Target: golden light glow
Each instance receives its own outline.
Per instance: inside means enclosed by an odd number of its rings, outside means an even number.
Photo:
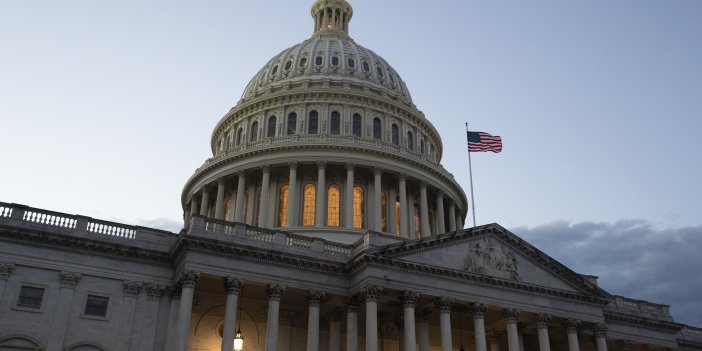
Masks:
[[[387,216],[386,211],[386,194],[383,190],[383,192],[381,192],[381,209],[380,207],[381,215],[381,229],[383,232],[387,232]]]
[[[312,183],[304,185],[303,211],[303,226],[313,226],[315,221],[316,192],[316,186]]]
[[[417,238],[421,238],[422,237],[421,228],[421,219],[418,205],[414,204],[414,211],[415,230],[415,234]]]
[[[354,228],[359,228],[357,229],[363,228],[364,222],[364,193],[363,189],[359,186],[354,186],[354,205],[353,212]]]
[[[340,188],[337,184],[333,184],[328,187],[327,202],[327,225],[329,226],[340,227]]]
[[[227,196],[227,199],[225,200],[224,213],[224,220],[226,221],[230,221],[229,214],[231,209],[232,203],[231,196]]]
[[[287,223],[287,218],[288,196],[288,189],[289,191],[288,185],[283,185],[280,190],[279,205],[279,227],[284,228]]]
[[[248,192],[245,192],[244,195],[244,209],[243,213],[242,222],[247,223],[248,206],[249,202],[249,196]]]
[[[396,217],[396,235],[400,237],[400,202],[396,200],[395,205]]]

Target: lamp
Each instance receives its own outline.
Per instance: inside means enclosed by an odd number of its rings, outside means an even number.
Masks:
[[[242,309],[243,303],[243,285],[241,288],[241,301],[239,304],[239,311],[238,315],[239,321],[239,326],[236,332],[234,339],[234,345],[233,347],[234,351],[242,351],[243,347],[243,343],[244,341],[241,330]]]

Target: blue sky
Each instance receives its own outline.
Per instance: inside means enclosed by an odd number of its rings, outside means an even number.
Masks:
[[[406,81],[416,103],[441,134],[444,145],[444,166],[469,190],[464,124],[503,137],[504,152],[473,154],[474,180],[478,224],[497,222],[536,244],[549,245],[540,229],[585,230],[596,223],[612,230],[612,238],[623,240],[620,223],[638,223],[657,244],[684,231],[696,246],[702,233],[701,200],[702,141],[697,135],[702,126],[702,2],[693,0],[659,1],[638,0],[573,2],[569,1],[451,1],[415,2],[355,0],[350,30],[353,39],[384,57]],[[311,1],[138,1],[102,2],[79,0],[69,2],[7,0],[0,3],[0,129],[1,143],[0,200],[93,217],[174,228],[181,219],[180,192],[185,181],[210,154],[209,139],[213,126],[238,100],[249,79],[276,53],[307,38],[312,31]],[[676,318],[702,325],[702,305],[685,305],[686,297],[640,293],[644,289],[630,289],[639,298],[667,299]],[[602,258],[591,254],[592,261],[576,262],[555,247],[548,253],[588,274]],[[676,288],[702,288],[682,278]],[[617,278],[601,277],[602,285],[616,286]],[[655,251],[668,256],[677,255],[668,247]],[[593,242],[604,238],[584,235]]]

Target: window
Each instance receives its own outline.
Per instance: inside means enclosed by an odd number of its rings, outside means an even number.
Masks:
[[[423,139],[420,139],[420,153],[424,154],[425,150],[425,146],[424,141]]]
[[[318,124],[319,120],[317,111],[314,110],[309,113],[308,132],[308,134],[317,134],[318,132]]]
[[[242,220],[243,223],[248,223],[247,219],[249,204],[249,194],[248,192],[244,192],[244,198],[243,200],[244,204],[244,208]]]
[[[297,120],[297,115],[294,111],[288,115],[288,118],[287,135],[292,135],[296,134]]]
[[[340,133],[340,113],[337,111],[333,111],[331,115],[330,132],[330,134],[335,135],[339,135]]]
[[[408,131],[407,134],[407,147],[409,150],[413,150],[413,133],[410,131]]]
[[[415,230],[415,238],[420,238],[422,237],[421,228],[421,220],[419,206],[416,204],[414,204],[413,209],[414,218]]]
[[[316,56],[315,61],[315,65],[319,65],[318,66],[323,64],[323,57],[321,56]]]
[[[292,61],[287,61],[285,64],[284,68],[286,71],[290,69],[292,65]]]
[[[303,67],[306,66],[307,62],[307,58],[305,57],[304,57],[300,59],[299,63],[299,67]]]
[[[29,286],[21,286],[17,304],[18,307],[33,309],[41,309],[45,290],[44,288]]]
[[[392,139],[392,143],[396,145],[399,145],[399,129],[397,125],[393,123],[392,128],[391,134]]]
[[[267,137],[275,137],[276,129],[276,116],[271,116],[268,122]]]
[[[232,201],[231,196],[227,196],[226,198],[227,198],[224,204],[225,204],[224,215],[224,220],[227,221],[232,221],[233,219],[234,218],[230,218],[230,212],[232,208]]]
[[[272,70],[271,72],[271,76],[275,75],[276,74],[278,69],[278,65],[275,65]]]
[[[359,186],[354,186],[353,213],[354,228],[359,228],[357,229],[363,228],[364,222],[364,193],[363,189]]]
[[[383,76],[384,78],[384,73],[382,68],[379,65],[376,70],[377,71],[377,75],[382,78]]]
[[[373,138],[379,140],[383,139],[382,138],[382,126],[381,121],[380,119],[376,117],[373,121]]]
[[[109,297],[104,296],[92,295],[88,295],[87,298],[84,313],[85,315],[102,317],[106,317],[109,304]]]
[[[363,67],[364,71],[368,72],[370,71],[370,67],[368,62],[366,61],[364,61],[362,65],[363,65]]]
[[[243,128],[239,128],[238,132],[237,133],[237,145],[241,145],[241,144],[243,141]]]
[[[352,120],[352,132],[354,136],[361,137],[362,135],[362,117],[358,114],[354,114]]]
[[[339,58],[337,56],[333,56],[331,61],[332,65],[337,66],[339,65]]]
[[[387,221],[386,200],[386,195],[385,191],[381,191],[381,209],[380,207],[381,214],[381,231],[386,232],[387,232]]]
[[[255,141],[257,140],[258,132],[258,122],[253,122],[251,126],[250,137],[250,141]]]
[[[288,185],[285,185],[280,188],[279,203],[279,227],[283,228],[286,226],[287,222],[288,193],[289,189]]]
[[[389,78],[391,82],[394,86],[395,83],[395,80],[393,74],[390,73],[389,76]]]
[[[395,205],[396,221],[396,226],[395,231],[397,236],[400,236],[400,210],[401,206],[400,205],[400,201],[396,199]]]
[[[355,60],[351,58],[350,58],[347,60],[347,64],[349,68],[355,68]]]
[[[310,183],[305,185],[303,189],[303,226],[313,226],[315,221],[316,192],[316,186]]]
[[[337,184],[333,184],[328,187],[327,202],[327,226],[340,227],[340,188]]]

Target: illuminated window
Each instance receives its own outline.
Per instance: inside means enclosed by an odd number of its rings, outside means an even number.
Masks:
[[[364,193],[363,189],[359,186],[354,186],[353,212],[354,228],[363,228],[364,222]]]
[[[308,134],[317,134],[318,132],[318,123],[319,119],[317,111],[314,110],[309,113]]]
[[[243,213],[242,222],[247,223],[248,223],[247,219],[249,200],[249,196],[248,192],[245,192],[244,195],[244,209]]]
[[[224,218],[225,221],[230,221],[233,219],[229,218],[229,215],[232,205],[231,195],[230,197],[229,195],[225,201]]]
[[[288,196],[288,192],[289,188],[288,185],[285,185],[280,188],[279,207],[279,227],[283,228],[286,226],[287,222]]]
[[[414,215],[415,229],[415,236],[416,238],[420,238],[422,237],[421,228],[421,220],[420,216],[419,207],[416,203],[413,208]]]
[[[380,208],[381,214],[381,231],[386,232],[387,232],[387,216],[386,211],[386,194],[383,190],[381,193],[381,204]]]
[[[250,141],[255,141],[257,140],[258,132],[258,122],[253,122],[251,126],[250,139]]]
[[[303,189],[304,194],[303,201],[303,226],[313,226],[315,221],[316,192],[316,186],[310,183],[305,185]]]
[[[337,184],[333,184],[328,187],[327,202],[327,225],[329,226],[340,227],[340,188]]]
[[[407,147],[409,150],[413,150],[413,133],[410,131],[408,131],[407,134]]]
[[[267,137],[273,137],[275,136],[276,128],[276,116],[271,116],[268,122]]]
[[[340,133],[340,114],[338,111],[334,111],[331,113],[330,134],[335,135],[339,135]]]
[[[358,114],[354,114],[352,120],[352,131],[354,136],[360,137],[362,134],[362,117]]]
[[[400,236],[400,204],[399,200],[396,200],[395,204],[396,222],[396,235],[399,236]]]
[[[373,121],[373,138],[379,140],[382,138],[382,126],[381,121],[380,119],[376,117]]]
[[[392,124],[392,136],[391,134],[392,139],[392,143],[396,145],[399,145],[399,129],[397,125],[396,124]]]
[[[287,135],[291,135],[296,134],[297,120],[297,115],[294,111],[288,115],[288,118]]]
[[[238,132],[237,133],[237,145],[241,145],[241,144],[243,141],[243,128],[239,128]]]

